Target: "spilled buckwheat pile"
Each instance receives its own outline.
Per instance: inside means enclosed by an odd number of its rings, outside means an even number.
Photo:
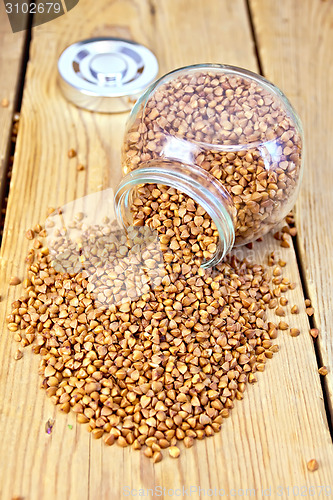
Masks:
[[[85,423],[95,439],[103,437],[107,445],[133,446],[158,463],[162,458],[162,450],[167,448],[171,457],[177,458],[180,453],[178,442],[183,441],[185,447],[191,447],[196,439],[202,439],[220,431],[224,419],[228,418],[236,400],[242,400],[247,383],[256,383],[256,371],[263,372],[266,363],[279,348],[274,343],[279,327],[266,320],[269,307],[282,315],[287,301],[282,294],[295,286],[282,276],[283,261],[276,261],[274,253],[268,256],[273,275],[270,279],[264,266],[229,257],[214,269],[203,270],[194,255],[186,262],[173,261],[171,249],[161,252],[158,239],[150,238],[145,229],[134,227],[129,237],[120,232],[106,219],[99,225],[84,228],[84,214],[79,213],[72,227],[81,230],[81,237],[72,241],[66,231],[54,230],[51,245],[45,246],[45,237],[54,224],[50,216],[46,230],[39,225],[26,232],[27,239],[35,240],[27,258],[27,278],[23,281],[24,295],[13,303],[11,314],[7,317],[8,327],[22,347],[32,345],[33,352],[41,356],[40,371],[46,393],[62,412],[76,412],[78,422]],[[23,354],[20,348],[15,356],[18,360]]]

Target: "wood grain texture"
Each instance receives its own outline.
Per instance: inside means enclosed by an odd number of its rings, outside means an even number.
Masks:
[[[256,244],[254,252],[247,250],[248,257],[263,262],[268,251],[275,249],[278,255],[287,260],[286,275],[298,284],[296,290],[288,292],[289,304],[298,303],[302,314],[289,320],[303,331],[297,339],[281,333],[278,340],[282,350],[267,364],[266,372],[259,374],[259,383],[247,389],[244,401],[238,402],[218,435],[196,443],[191,450],[183,450],[178,461],[167,457],[155,466],[139,452],[114,446],[108,449],[103,442],[93,440],[83,425],[77,425],[72,414],[63,415],[54,408],[43,391],[39,390],[38,359],[27,348],[21,361],[13,361],[13,354],[18,347],[5,327],[0,338],[0,455],[3,465],[0,469],[0,498],[7,499],[18,496],[31,500],[92,500],[128,498],[128,490],[144,488],[146,498],[173,498],[167,493],[150,495],[145,489],[165,488],[170,489],[185,488],[192,499],[200,498],[198,488],[224,490],[224,498],[250,496],[264,498],[263,487],[273,499],[278,497],[278,487],[333,485],[332,459],[333,453],[311,338],[307,335],[308,325],[294,251],[278,247],[270,234],[262,244]],[[116,186],[121,175],[119,159],[126,115],[102,115],[79,110],[64,100],[56,85],[57,57],[69,43],[92,36],[122,34],[145,44],[155,51],[164,72],[178,66],[205,61],[225,62],[257,69],[245,3],[241,0],[232,2],[217,0],[166,0],[160,1],[126,0],[92,2],[81,0],[77,7],[61,18],[34,30],[23,101],[21,125],[18,140],[1,259],[1,325],[12,300],[20,294],[20,287],[8,289],[10,275],[24,276],[24,257],[29,246],[23,235],[27,228],[44,219],[47,207],[61,205],[89,193]],[[319,471],[310,474],[305,463],[312,458],[319,460]],[[50,436],[45,431],[45,421],[55,418],[55,425]],[[67,152],[71,147],[77,150],[78,158],[68,159]],[[75,170],[78,161],[87,167],[82,173]]]
[[[1,76],[0,93],[0,194],[0,202],[1,204],[6,181],[7,164],[9,156],[13,114],[16,110],[15,109],[18,92],[19,80],[26,37],[26,33],[22,32],[13,34],[5,10],[6,9],[2,1],[0,4],[0,72]],[[8,100],[8,106],[1,106],[3,100]]]
[[[290,0],[274,1],[251,0],[255,29],[258,38],[260,55],[265,76],[272,80],[283,89],[299,113],[303,123],[306,145],[306,153],[304,179],[296,209],[299,251],[309,295],[315,310],[314,321],[320,332],[317,342],[323,364],[329,368],[329,373],[325,379],[330,399],[331,415],[333,419],[333,348],[332,335],[333,313],[333,296],[331,290],[331,279],[333,275],[332,241],[333,227],[333,206],[332,202],[333,170],[332,148],[333,104],[332,84],[333,80],[333,1]]]

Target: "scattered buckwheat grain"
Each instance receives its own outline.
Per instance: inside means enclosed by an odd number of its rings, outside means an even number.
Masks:
[[[315,339],[317,338],[319,334],[319,330],[316,328],[311,328],[310,331],[310,335]]]
[[[17,277],[15,276],[10,278],[9,285],[14,286],[16,286],[20,284],[21,282],[21,280]]]
[[[317,460],[313,459],[312,459],[307,463],[307,467],[310,472],[314,472],[314,471],[318,470],[319,466]]]
[[[77,153],[76,152],[72,147],[68,152],[68,158],[72,158],[76,157]]]

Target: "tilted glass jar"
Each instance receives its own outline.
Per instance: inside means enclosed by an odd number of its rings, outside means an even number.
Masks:
[[[233,247],[251,242],[262,236],[283,219],[295,203],[302,175],[302,159],[303,137],[300,121],[288,100],[278,88],[259,75],[243,69],[222,65],[205,64],[182,68],[165,75],[149,87],[133,108],[127,124],[122,157],[123,177],[115,197],[115,205],[118,218],[123,226],[148,224],[172,239],[173,235],[189,243],[203,261],[202,267],[215,266]],[[200,234],[199,245],[193,241]],[[177,253],[177,242],[172,248]]]

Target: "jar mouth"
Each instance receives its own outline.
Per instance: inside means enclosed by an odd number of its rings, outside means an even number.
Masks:
[[[217,179],[210,173],[199,168],[175,161],[151,160],[138,168],[128,173],[121,181],[115,194],[115,211],[118,222],[126,229],[132,225],[131,198],[134,188],[139,185],[150,184],[165,185],[176,189],[187,195],[202,207],[211,218],[217,229],[219,237],[216,251],[212,258],[202,262],[201,268],[209,268],[217,265],[232,248],[235,240],[234,222],[235,218],[235,209],[231,197],[224,187],[218,183]]]

